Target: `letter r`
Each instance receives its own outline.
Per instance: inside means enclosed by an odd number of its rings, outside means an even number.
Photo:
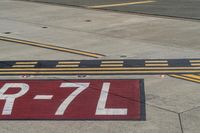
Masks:
[[[29,85],[24,83],[5,83],[3,87],[1,88],[0,89],[0,100],[6,100],[5,103],[2,113],[2,115],[11,115],[15,99],[25,94],[29,89]],[[3,94],[10,88],[20,88],[20,91],[18,93],[14,94]]]

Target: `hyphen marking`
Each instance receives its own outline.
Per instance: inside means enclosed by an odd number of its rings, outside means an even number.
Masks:
[[[37,95],[33,98],[36,100],[49,100],[53,98],[53,95]]]

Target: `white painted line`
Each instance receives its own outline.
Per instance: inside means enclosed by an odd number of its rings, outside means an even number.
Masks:
[[[46,100],[54,98],[53,97],[53,95],[36,95],[34,98],[34,99],[39,100]]]

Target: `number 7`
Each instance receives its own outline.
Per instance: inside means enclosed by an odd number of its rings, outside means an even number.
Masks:
[[[89,87],[89,83],[62,83],[60,87],[79,87],[67,97],[58,108],[55,114],[56,115],[63,115],[65,111],[69,105],[76,97],[77,96],[83,91],[87,88]]]
[[[127,111],[129,111],[125,108],[105,108],[107,100],[110,86],[110,83],[106,82],[107,83],[103,83],[103,85],[100,96],[97,106],[95,115],[127,115]],[[65,111],[69,105],[76,97],[77,96],[83,91],[88,88],[90,83],[62,83],[60,87],[76,87],[77,89],[68,96],[61,104],[58,108],[55,114],[56,115],[63,115]]]

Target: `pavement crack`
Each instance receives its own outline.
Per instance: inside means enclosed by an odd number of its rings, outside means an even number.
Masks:
[[[194,107],[184,111],[180,112],[180,114],[182,114],[193,110],[196,109],[200,108],[200,106],[196,106],[198,107]]]
[[[178,114],[180,114],[178,112],[168,109],[154,105],[153,105],[146,103],[146,105],[156,108],[162,110],[173,113]]]
[[[178,113],[179,120],[181,131],[183,133],[184,133],[182,121],[181,117],[181,113]]]

